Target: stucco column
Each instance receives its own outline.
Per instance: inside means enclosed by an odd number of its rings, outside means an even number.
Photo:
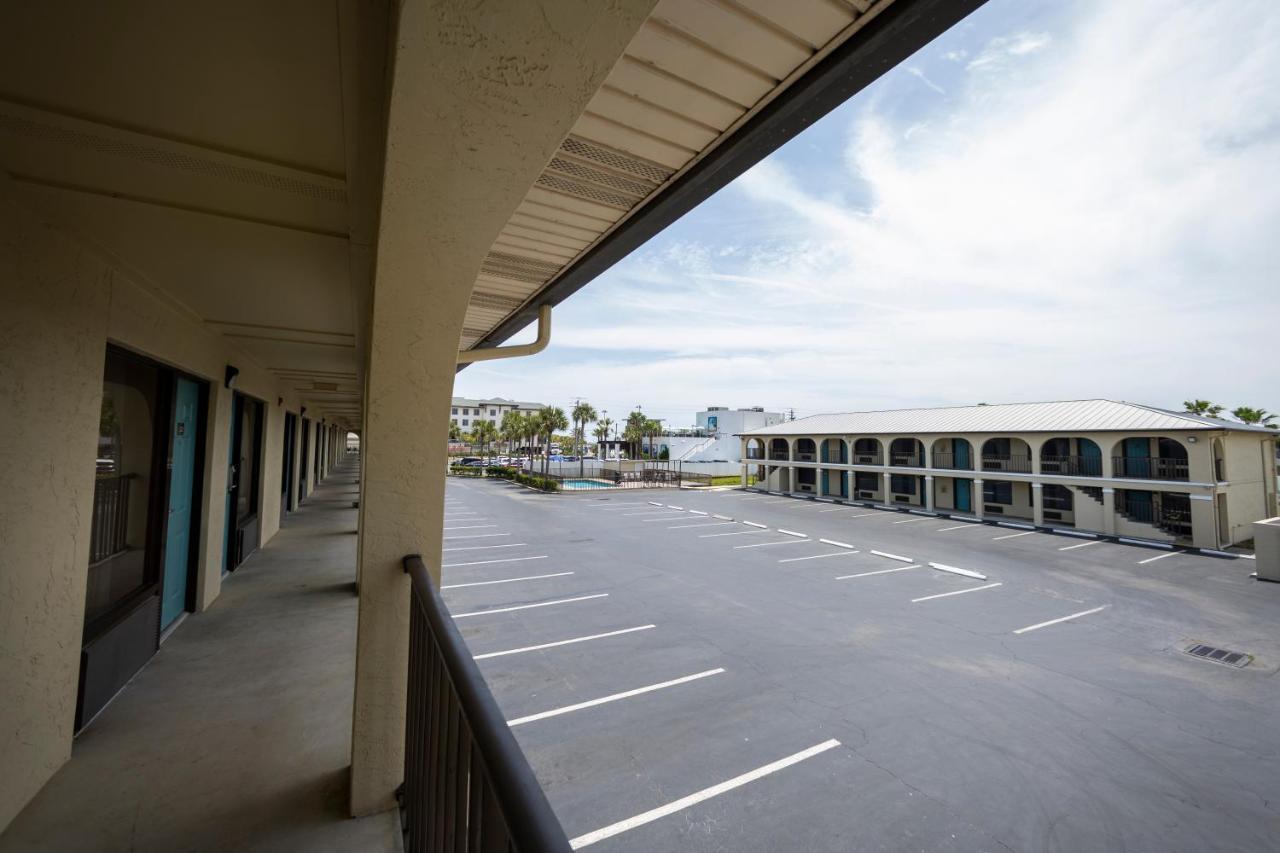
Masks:
[[[926,510],[933,511],[935,506],[934,483],[934,475],[924,475],[924,485],[926,504]]]
[[[1045,522],[1044,516],[1043,495],[1043,484],[1038,482],[1034,482],[1030,484],[1031,488],[1031,497],[1033,509],[1033,523],[1037,526],[1043,526]],[[1038,461],[1035,463],[1038,468]]]
[[[1116,517],[1115,494],[1114,488],[1108,487],[1102,488],[1103,506],[1103,532],[1112,535],[1116,535]]]
[[[455,0],[403,0],[396,26],[375,276],[368,348],[363,488],[359,556],[360,587],[352,745],[351,810],[357,816],[395,807],[394,791],[403,779],[410,589],[400,561],[409,553],[421,554],[435,580],[439,581],[449,408],[461,328],[473,284],[493,242],[651,10],[655,0],[616,0],[606,6],[591,0],[477,4]]]
[[[892,474],[885,470],[882,474],[882,498],[881,503],[887,505],[892,504],[891,495],[891,478]]]
[[[975,516],[979,519],[984,519],[984,501],[983,497],[984,481],[981,479],[974,479],[971,497],[972,505]]]

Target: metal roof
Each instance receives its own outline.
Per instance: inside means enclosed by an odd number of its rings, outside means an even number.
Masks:
[[[1275,434],[1275,430],[1130,403],[1094,399],[1090,400],[1005,404],[941,408],[910,409],[816,415],[759,429],[744,431],[743,435],[811,435],[1054,432],[1231,430],[1261,432]]]

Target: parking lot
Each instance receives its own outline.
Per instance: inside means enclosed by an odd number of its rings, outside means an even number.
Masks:
[[[497,481],[449,479],[442,580],[446,601],[574,846],[604,851],[981,851],[1255,851],[1280,849],[1280,586],[1251,580],[1252,563],[933,517],[744,492],[663,489],[547,495]],[[1192,656],[1183,650],[1197,642],[1254,656],[1241,669]]]

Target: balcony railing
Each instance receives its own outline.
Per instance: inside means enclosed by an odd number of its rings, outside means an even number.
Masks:
[[[1041,457],[1041,472],[1071,476],[1082,476],[1095,477],[1102,476],[1102,459],[1098,456],[1083,456],[1075,455],[1057,456],[1049,455]]]
[[[777,461],[788,461],[789,457],[788,453],[784,452],[775,451],[770,453],[770,460]]]
[[[95,482],[91,523],[89,564],[98,563],[127,549],[129,496],[129,484],[134,474],[99,476]]]
[[[1113,457],[1114,476],[1145,479],[1179,480],[1184,481],[1189,479],[1189,467],[1188,460],[1183,458],[1135,457]]]
[[[797,452],[794,460],[799,461],[811,462],[815,461],[815,454],[811,452]]]
[[[757,448],[752,448],[747,451],[746,459],[751,460],[763,460],[765,456],[763,452]]]
[[[515,851],[519,853],[568,853],[572,849],[544,794],[481,675],[420,556],[410,555],[402,562],[411,579],[409,674],[406,727],[405,780],[399,792],[406,853],[433,851]]]
[[[933,467],[941,469],[964,470],[972,470],[972,463],[971,458],[966,454],[963,459],[958,461],[954,452],[948,451],[934,451],[933,456]]]
[[[914,467],[923,467],[922,455],[918,453],[907,453],[891,452],[890,456],[891,460],[891,465],[897,466]]]
[[[983,455],[982,460],[982,471],[1002,471],[1020,473],[1031,473],[1032,468],[1030,455]]]
[[[874,465],[882,465],[882,455],[879,451],[873,452],[859,452],[855,451],[853,455],[853,460],[854,464]]]
[[[1121,514],[1131,520],[1152,525],[1176,536],[1191,536],[1191,514],[1186,510],[1161,507],[1149,502],[1134,502],[1124,502],[1121,508]]]

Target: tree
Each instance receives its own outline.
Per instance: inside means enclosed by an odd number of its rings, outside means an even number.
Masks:
[[[545,450],[543,472],[545,477],[549,472],[549,458],[551,454],[551,444],[555,430],[569,428],[569,421],[563,410],[558,407],[546,407],[538,413],[537,418],[539,431],[545,435]]]
[[[644,432],[648,442],[648,454],[651,459],[658,457],[654,450],[654,441],[656,437],[662,433],[662,426],[660,421],[655,419],[645,419]]]
[[[1184,410],[1188,413],[1216,418],[1220,415],[1224,408],[1223,406],[1214,404],[1207,400],[1197,399],[1190,401],[1184,401]]]
[[[635,410],[628,414],[623,430],[623,437],[629,444],[632,458],[639,458],[639,445],[644,437],[647,420],[641,411]]]
[[[576,452],[580,460],[580,476],[585,474],[585,460],[583,460],[585,444],[585,429],[587,423],[596,419],[598,415],[595,409],[588,403],[580,401],[574,407],[571,414],[573,422],[576,445]]]
[[[613,425],[613,420],[606,417],[598,421],[594,431],[598,444],[597,452],[603,460],[604,454],[602,446],[604,442],[608,439],[610,429]]]
[[[524,415],[516,411],[509,411],[504,414],[499,431],[502,439],[507,442],[508,456],[514,455],[514,446],[520,439],[525,428],[524,423]]]
[[[456,422],[451,422],[449,430],[449,442],[457,442],[461,440],[462,434],[460,428]]]
[[[1243,423],[1254,425],[1259,425],[1276,428],[1272,423],[1277,416],[1267,412],[1265,409],[1242,406],[1236,408],[1231,411],[1231,415]]]
[[[481,420],[475,427],[473,433],[474,440],[481,445],[481,450],[482,454],[489,450],[490,445],[498,436],[498,430],[492,422],[485,420]]]

